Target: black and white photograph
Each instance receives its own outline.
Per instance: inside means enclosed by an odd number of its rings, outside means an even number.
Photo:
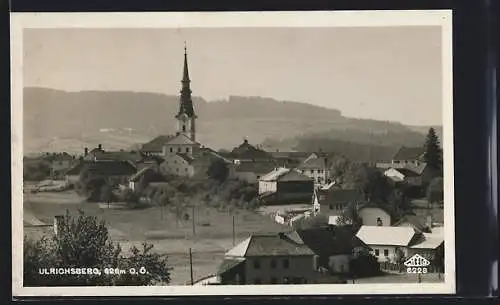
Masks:
[[[430,294],[455,292],[451,11],[425,11],[168,13],[13,13],[11,36],[12,72],[12,144],[13,294],[18,296],[99,295],[274,295],[315,294]]]

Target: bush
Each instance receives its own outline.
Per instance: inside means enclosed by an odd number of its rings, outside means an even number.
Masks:
[[[118,285],[133,286],[151,285],[160,283],[165,285],[170,282],[170,268],[166,256],[157,254],[152,252],[153,245],[143,244],[142,250],[132,247],[129,257],[125,258],[120,245],[111,241],[104,222],[99,222],[96,217],[86,216],[81,211],[79,217],[71,217],[68,211],[59,225],[59,234],[50,239],[44,238],[37,241],[30,240],[25,237],[24,244],[24,276],[23,284],[28,287],[45,286],[114,286]],[[97,275],[79,274],[53,275],[39,275],[39,269],[52,267],[65,268],[95,268],[101,272],[108,267],[128,270],[133,267],[138,271],[143,266],[148,273],[139,275],[107,275],[103,274]]]
[[[378,262],[376,257],[371,254],[367,251],[362,251],[353,258],[350,263],[350,272],[353,277],[365,277],[376,276],[381,274],[380,265]]]

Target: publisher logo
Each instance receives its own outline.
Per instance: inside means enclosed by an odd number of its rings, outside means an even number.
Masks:
[[[418,254],[414,255],[404,262],[404,264],[407,268],[407,273],[416,273],[420,274],[427,273],[428,271],[427,267],[430,265],[430,261]]]

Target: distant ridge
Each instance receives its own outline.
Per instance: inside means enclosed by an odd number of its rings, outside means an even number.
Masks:
[[[155,93],[120,91],[90,91],[72,92],[43,88],[24,88],[24,144],[25,154],[41,151],[59,151],[78,152],[86,146],[102,144],[106,147],[117,149],[125,149],[147,141],[157,135],[175,132],[174,114],[178,106],[178,96]],[[308,138],[317,137],[366,145],[376,145],[390,147],[401,145],[420,145],[427,127],[410,127],[397,123],[343,117],[340,111],[299,102],[285,101],[278,101],[271,98],[231,96],[225,100],[208,102],[201,97],[193,97],[195,111],[199,118],[197,127],[199,141],[216,149],[224,148],[230,149],[240,144],[245,137],[252,143],[266,143],[270,150],[277,141],[292,142],[303,136]],[[438,136],[442,132],[438,129]]]

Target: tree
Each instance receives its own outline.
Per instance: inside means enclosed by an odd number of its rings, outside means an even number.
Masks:
[[[350,271],[352,276],[357,277],[366,277],[379,275],[381,271],[380,269],[380,265],[377,260],[377,258],[366,250],[362,250],[356,254],[350,262]]]
[[[436,202],[442,202],[444,199],[444,192],[443,188],[444,186],[442,177],[437,177],[432,180],[429,185],[427,189],[427,199],[429,203],[429,205],[431,205]]]
[[[207,175],[211,178],[220,182],[224,182],[227,178],[229,174],[229,168],[225,161],[221,159],[217,158],[210,165],[207,171]]]
[[[113,198],[113,191],[110,185],[108,184],[103,184],[100,189],[100,200],[101,202],[108,203],[112,202]]]
[[[144,244],[144,251],[132,250],[131,255],[126,259],[122,254],[122,250],[119,244],[111,241],[104,222],[99,222],[96,217],[87,216],[81,211],[78,217],[71,217],[68,212],[58,224],[58,234],[49,239],[45,238],[35,241],[25,238],[24,249],[24,286],[102,286],[125,285],[148,285],[155,284],[159,280],[168,283],[170,279],[170,269],[167,262],[167,257],[152,253],[152,245]],[[102,273],[88,274],[80,274],[74,273],[62,275],[55,274],[51,275],[40,275],[38,270],[53,267],[71,271],[71,268],[92,268]],[[146,275],[132,277],[117,274],[111,275],[103,273],[106,268],[120,268],[128,271],[132,267],[137,268],[142,267],[147,271]]]
[[[438,173],[442,173],[442,150],[440,146],[439,140],[433,127],[431,127],[428,132],[425,142],[424,146],[425,150],[424,155],[424,159],[428,167]]]
[[[405,255],[403,251],[400,247],[397,247],[395,250],[395,256],[394,260],[397,265],[398,265],[399,271],[400,272],[402,272],[403,268],[404,265],[403,265],[406,259]]]
[[[79,179],[80,190],[83,196],[87,196],[87,201],[99,201],[101,198],[101,191],[104,185],[109,184],[105,176],[98,172],[92,169],[92,167],[87,166],[82,169],[80,174]]]
[[[393,188],[387,177],[381,172],[377,169],[372,168],[365,166],[361,166],[357,171],[355,181],[356,188],[361,191],[362,191],[365,196],[365,200],[369,202],[380,202],[384,203],[387,202],[389,197],[392,192]]]
[[[346,207],[342,213],[337,219],[336,221],[337,225],[352,225],[354,230],[357,231],[358,228],[361,227],[362,223],[362,219],[359,214],[358,211],[358,207],[356,202],[350,202]]]

